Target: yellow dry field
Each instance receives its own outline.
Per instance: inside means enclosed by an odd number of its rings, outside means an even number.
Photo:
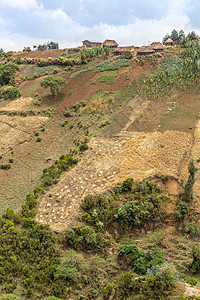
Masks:
[[[9,149],[14,147],[17,145],[27,142],[33,137],[34,131],[36,131],[42,124],[46,122],[47,118],[45,117],[32,116],[26,117],[12,116],[4,115],[0,115],[0,154],[2,154],[6,153]]]
[[[32,98],[20,98],[10,102],[0,110],[0,153],[1,155],[7,152],[10,148],[14,148],[17,144],[18,145],[28,142],[32,138],[34,133],[40,126],[46,122],[48,118],[39,116],[27,116],[25,117],[21,116],[9,114],[9,112],[23,112],[32,109]]]
[[[183,169],[187,177],[187,171],[188,157],[191,153],[192,135],[188,133],[173,131],[145,133],[137,132],[128,132],[124,131],[116,138],[110,139],[106,139],[102,137],[96,137],[92,139],[89,145],[89,149],[75,168],[63,175],[59,183],[50,189],[40,202],[36,218],[39,222],[50,225],[52,229],[59,232],[68,229],[75,219],[79,212],[79,208],[82,198],[88,194],[96,194],[104,191],[129,177],[133,177],[134,180],[140,180],[158,173],[169,175],[180,178]]]
[[[0,112],[3,111],[19,111],[17,112],[28,111],[26,110],[32,109],[32,105],[33,99],[31,97],[27,97],[27,98],[22,97],[20,98],[19,98],[15,100],[10,102],[5,106],[1,109],[0,108]]]

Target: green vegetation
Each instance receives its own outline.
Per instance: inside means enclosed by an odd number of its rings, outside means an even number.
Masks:
[[[30,80],[35,79],[44,75],[46,75],[46,73],[50,73],[49,72],[54,70],[55,68],[55,66],[47,66],[41,67],[33,66],[26,74],[25,78],[28,80]]]
[[[109,59],[104,62],[88,68],[85,68],[73,73],[70,77],[71,78],[72,78],[84,72],[92,71],[95,70],[99,72],[110,71],[115,71],[121,69],[121,68],[129,66],[131,63],[131,61],[127,59],[123,58],[120,58],[116,60],[112,59]]]
[[[50,87],[51,92],[54,99],[56,93],[58,93],[59,87],[62,86],[66,85],[66,82],[64,78],[49,76],[48,76],[46,77],[39,83],[42,85],[40,86],[45,88]]]
[[[192,41],[188,42],[188,47],[183,50],[180,55],[180,59],[176,58],[165,58],[161,67],[156,73],[146,77],[141,83],[141,86],[139,90],[139,94],[144,97],[148,97],[153,99],[157,99],[170,96],[175,89],[185,91],[194,89],[199,90],[199,81],[200,67],[199,63],[200,59],[200,47],[199,43]]]
[[[1,88],[0,93],[0,97],[1,97],[6,100],[11,99],[15,99],[21,97],[21,93],[19,89],[17,87],[9,86],[7,87],[5,87]]]
[[[12,78],[13,79],[15,76],[16,72],[20,70],[19,66],[13,63],[13,62],[9,62],[5,64],[0,66],[0,83],[1,85],[8,84]]]
[[[99,82],[103,83],[112,84],[113,84],[117,76],[116,72],[111,72],[106,74],[105,74],[101,76],[95,80],[94,79],[93,84],[95,84]]]

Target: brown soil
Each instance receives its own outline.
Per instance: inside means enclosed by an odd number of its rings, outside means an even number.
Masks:
[[[13,56],[14,58],[18,57],[25,58],[31,58],[46,59],[50,57],[55,57],[64,55],[67,51],[67,49],[62,49],[56,50],[57,49],[53,50],[49,50],[39,51],[21,52],[14,53]]]
[[[136,181],[159,173],[177,176],[177,171],[183,155],[189,146],[190,135],[184,133],[172,132],[169,131],[162,134],[157,132],[149,134],[132,132],[133,133],[122,134],[119,138],[107,139],[98,137],[93,138],[89,146],[90,148],[76,167],[64,175],[58,184],[49,190],[47,194],[41,200],[39,205],[36,220],[42,223],[49,224],[53,230],[60,231],[66,230],[74,221],[79,211],[79,206],[82,198],[88,193],[93,194],[100,193],[106,190],[127,178],[132,176]],[[52,197],[47,196],[51,193]]]

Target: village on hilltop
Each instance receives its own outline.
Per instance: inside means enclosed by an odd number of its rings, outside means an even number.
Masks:
[[[114,40],[106,39],[103,43],[99,42],[92,42],[88,40],[85,40],[81,43],[83,43],[83,47],[87,48],[100,47],[108,47],[112,49],[116,49],[113,52],[114,55],[123,55],[131,52],[136,51],[137,55],[150,55],[158,52],[162,52],[164,50],[164,46],[159,42],[154,42],[147,46],[135,47],[137,46],[126,46],[122,47]],[[164,42],[165,47],[180,45],[180,38],[173,40],[169,38]]]

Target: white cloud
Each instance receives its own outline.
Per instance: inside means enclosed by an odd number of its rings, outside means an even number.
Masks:
[[[42,5],[38,5],[37,1],[33,0],[9,0],[11,1],[7,0],[0,0],[0,4],[14,9],[22,10],[27,11],[33,8],[38,9],[42,7]]]

